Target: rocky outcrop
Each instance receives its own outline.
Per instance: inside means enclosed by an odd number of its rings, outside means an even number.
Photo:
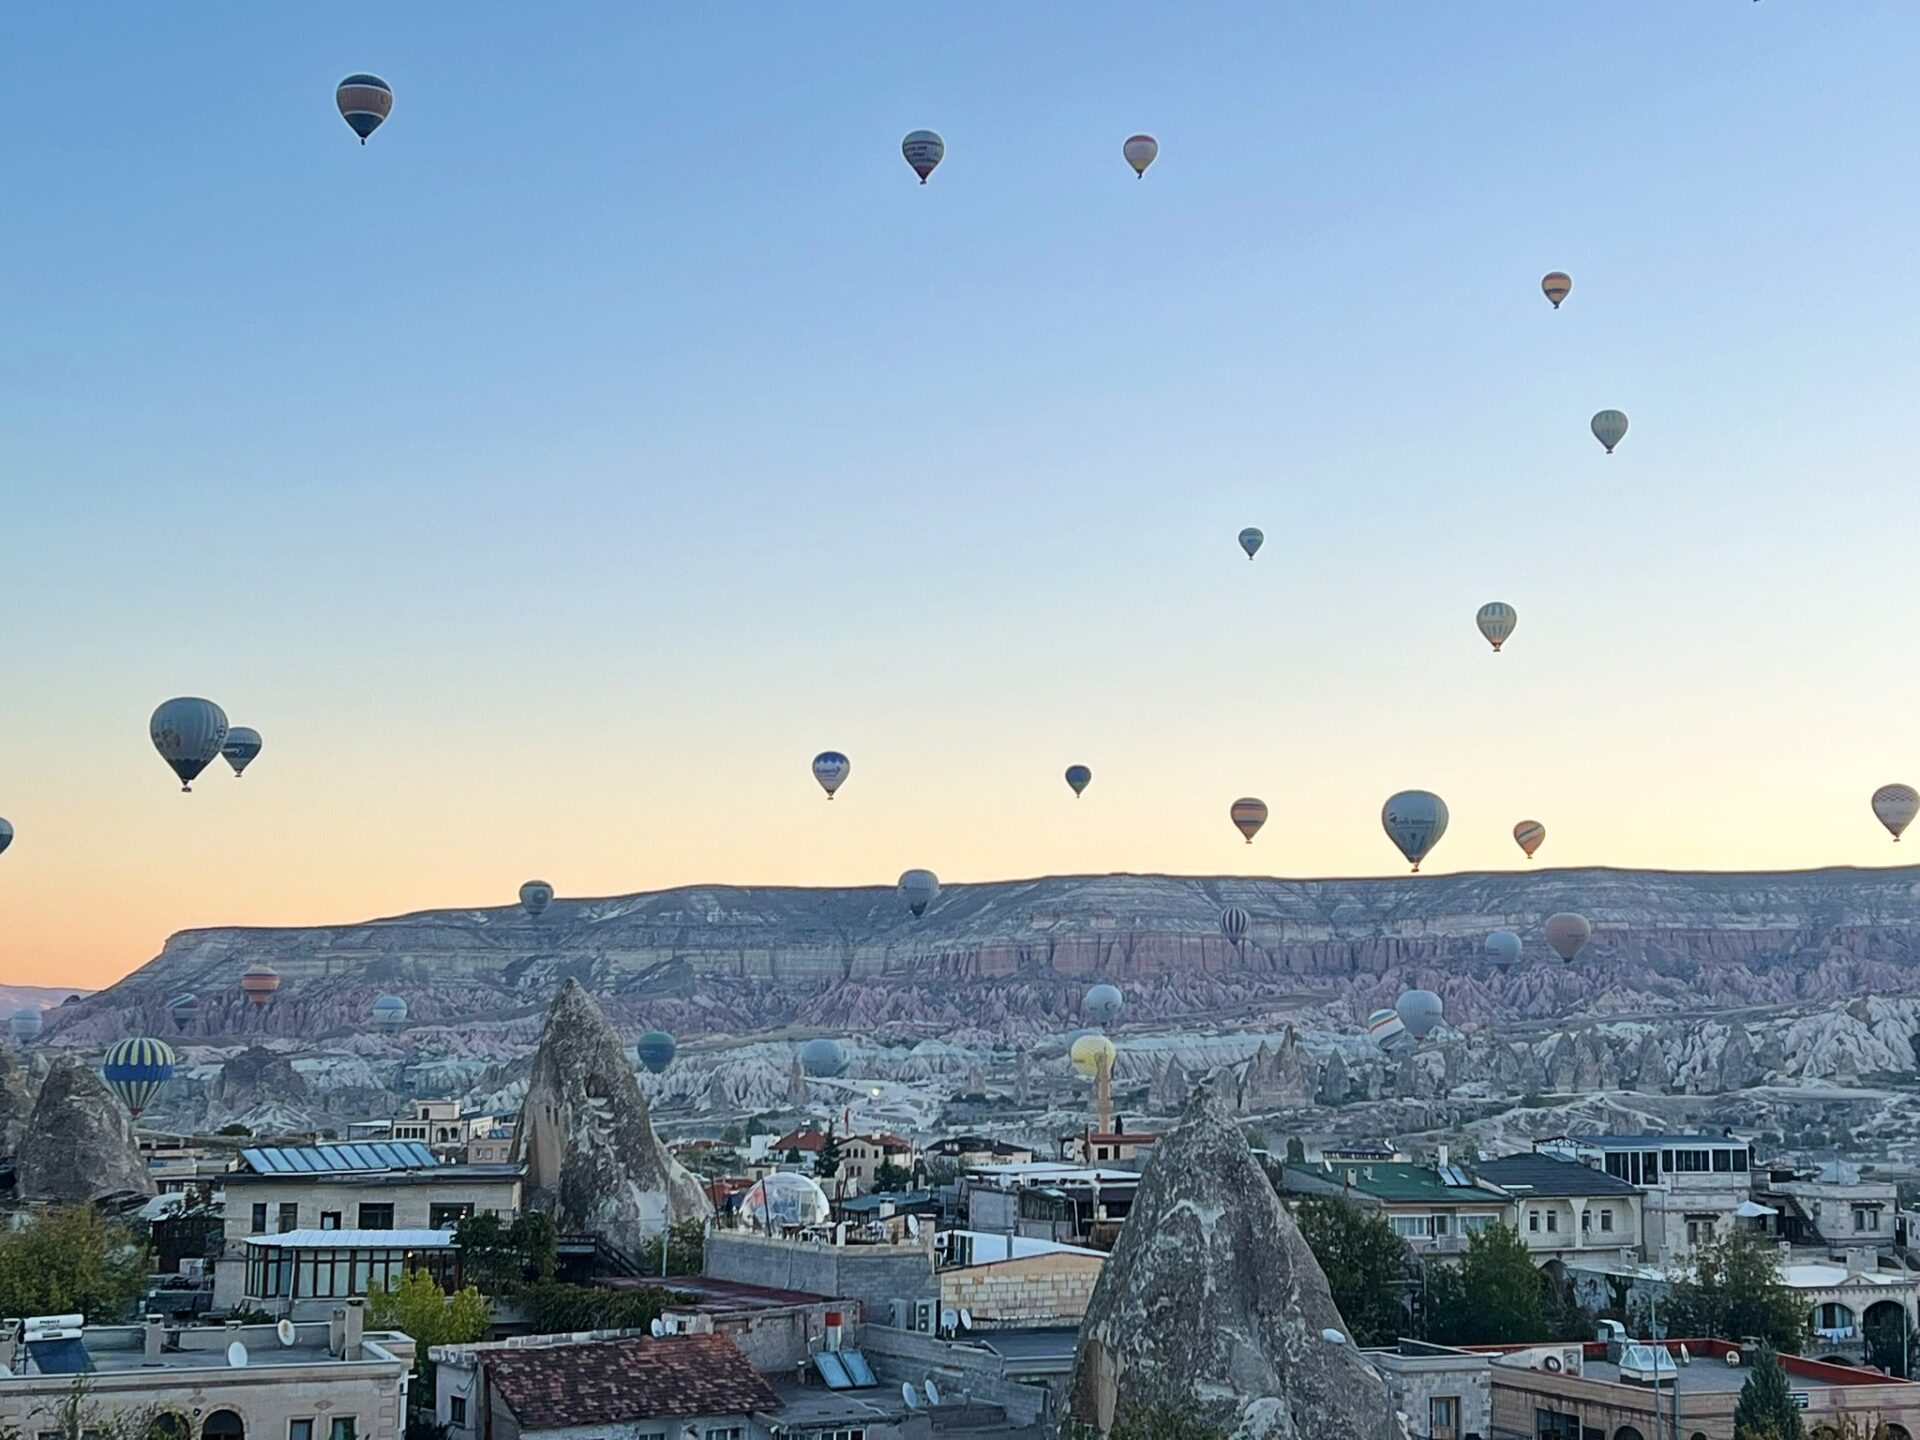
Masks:
[[[1342,1054],[1335,1052],[1328,1060],[1322,1072],[1316,1095],[1319,1104],[1331,1106],[1346,1103],[1351,1087],[1351,1079],[1347,1062]]]
[[[535,1058],[516,1134],[515,1157],[527,1166],[528,1205],[550,1215],[561,1232],[593,1232],[629,1254],[672,1222],[709,1215],[712,1210],[702,1185],[669,1154],[653,1130],[648,1106],[617,1032],[577,981],[569,980],[553,1001]]]
[[[23,1199],[62,1204],[86,1203],[111,1194],[154,1194],[153,1182],[138,1151],[131,1116],[87,1063],[71,1057],[56,1061],[43,1082],[18,1153],[18,1188]]]
[[[10,1051],[0,1050],[0,1154],[11,1156],[17,1154],[34,1104],[34,1092],[29,1074]]]
[[[1104,1432],[1129,1412],[1195,1418],[1249,1440],[1385,1440],[1403,1435],[1384,1383],[1350,1344],[1327,1339],[1326,1331],[1346,1331],[1320,1268],[1218,1095],[1202,1086],[1178,1126],[1155,1146],[1127,1222],[1102,1271],[1083,1321],[1063,1436],[1082,1423]]]
[[[1191,1081],[1185,1068],[1177,1056],[1170,1059],[1156,1074],[1149,1091],[1148,1103],[1151,1110],[1158,1114],[1178,1113],[1185,1108],[1191,1087]]]

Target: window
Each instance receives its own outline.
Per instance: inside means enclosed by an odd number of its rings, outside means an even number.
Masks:
[[[1852,1214],[1853,1228],[1856,1233],[1880,1230],[1880,1210],[1872,1207],[1854,1207]]]
[[[1599,1210],[1601,1232],[1612,1232],[1614,1228],[1614,1212],[1609,1208]]]
[[[438,1230],[454,1227],[460,1221],[472,1215],[474,1207],[470,1201],[465,1203],[442,1203],[429,1205],[429,1228]]]
[[[394,1216],[394,1206],[390,1203],[385,1204],[361,1204],[358,1208],[358,1228],[365,1230],[389,1230],[393,1228]]]
[[[1462,1218],[1461,1229],[1464,1234],[1471,1235],[1484,1231],[1496,1223],[1496,1217],[1488,1215],[1470,1215]]]
[[[295,1418],[288,1421],[288,1440],[313,1440],[315,1420],[311,1418]]]
[[[342,1228],[341,1221],[342,1217],[341,1212],[321,1212],[320,1226],[321,1230],[338,1230]]]
[[[331,1421],[330,1432],[330,1440],[356,1440],[357,1430],[357,1417],[352,1416],[336,1417]]]
[[[282,1203],[278,1206],[277,1227],[278,1233],[285,1233],[298,1229],[298,1203]]]
[[[1732,1168],[1736,1172],[1744,1172],[1748,1170],[1750,1150],[1746,1149],[1739,1149],[1732,1152],[1733,1164]]]
[[[1558,1228],[1558,1212],[1550,1209],[1546,1214],[1546,1228],[1549,1233],[1557,1232]]]
[[[1713,1172],[1724,1173],[1731,1172],[1733,1168],[1733,1151],[1717,1148],[1711,1152]]]
[[[262,1234],[266,1232],[268,1208],[265,1202],[253,1204],[251,1208],[251,1233]]]
[[[866,1430],[862,1427],[847,1427],[822,1431],[816,1436],[814,1440],[865,1440]]]
[[[1580,1215],[1580,1227],[1583,1234],[1590,1231],[1592,1227],[1592,1212],[1583,1210]]]
[[[238,1414],[229,1409],[219,1409],[208,1415],[201,1428],[202,1440],[245,1440],[245,1425]]]
[[[1430,1235],[1430,1216],[1392,1215],[1389,1220],[1394,1234],[1404,1239],[1425,1239]]]
[[[1528,1228],[1530,1232],[1538,1233],[1540,1229],[1540,1216],[1539,1211],[1529,1210],[1528,1215]]]
[[[708,1427],[704,1433],[705,1440],[742,1440],[743,1432],[740,1427]]]
[[[462,1426],[466,1423],[467,1405],[465,1397],[459,1396],[454,1396],[449,1398],[449,1417],[451,1425]]]

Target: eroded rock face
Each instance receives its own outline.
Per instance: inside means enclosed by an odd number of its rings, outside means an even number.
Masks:
[[[1127,1223],[1104,1268],[1084,1319],[1070,1394],[1069,1420],[1109,1430],[1116,1416],[1136,1407],[1196,1417],[1253,1440],[1404,1440],[1385,1384],[1350,1344],[1329,1342],[1323,1331],[1346,1331],[1319,1265],[1271,1187],[1218,1094],[1202,1086],[1177,1127],[1156,1145]]]
[[[629,1253],[674,1221],[708,1216],[712,1209],[701,1184],[669,1154],[653,1130],[646,1100],[624,1054],[619,1035],[577,981],[569,980],[553,1002],[534,1062],[516,1136],[515,1158],[528,1166],[526,1185],[529,1206],[548,1212],[561,1232],[594,1232]]]
[[[35,1101],[33,1086],[27,1070],[18,1062],[10,1051],[0,1050],[0,1154],[16,1155]]]
[[[55,1062],[42,1085],[18,1152],[18,1185],[23,1198],[65,1204],[85,1203],[104,1196],[124,1193],[153,1194],[154,1185],[136,1146],[132,1118],[88,1064],[71,1056]]]

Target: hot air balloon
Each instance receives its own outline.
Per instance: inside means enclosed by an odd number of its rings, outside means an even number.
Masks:
[[[1081,764],[1074,764],[1066,768],[1065,779],[1077,798],[1081,796],[1092,780],[1092,773],[1089,767]]]
[[[812,764],[812,773],[830,801],[850,774],[850,761],[846,755],[836,751],[824,751],[814,757]]]
[[[38,1008],[23,1008],[14,1012],[9,1019],[9,1031],[14,1041],[23,1046],[38,1037],[43,1027],[43,1014]]]
[[[1883,786],[1874,792],[1871,801],[1873,813],[1891,834],[1896,843],[1920,810],[1920,793],[1908,785],[1895,783]]]
[[[1553,271],[1544,276],[1541,282],[1542,291],[1557,310],[1570,292],[1572,285],[1572,279],[1565,272]]]
[[[1395,1009],[1379,1009],[1369,1015],[1366,1023],[1369,1036],[1379,1048],[1390,1054],[1404,1050],[1410,1043],[1404,1023]]]
[[[1444,1014],[1444,1006],[1440,996],[1427,989],[1415,989],[1404,993],[1396,1003],[1395,1011],[1410,1035],[1417,1041],[1424,1041],[1440,1023]]]
[[[177,1030],[183,1032],[190,1028],[201,1012],[201,1004],[196,995],[188,992],[175,996],[166,1003],[166,1009]]]
[[[1266,822],[1268,815],[1268,808],[1263,801],[1252,797],[1244,797],[1235,801],[1230,808],[1231,821],[1243,835],[1250,846],[1254,837]]]
[[[259,964],[248,968],[241,977],[240,988],[250,1003],[257,1008],[265,1007],[280,986],[281,980],[277,972],[267,965]]]
[[[1546,938],[1550,946],[1563,961],[1572,962],[1586,945],[1592,933],[1591,924],[1585,917],[1571,913],[1559,913],[1548,917],[1544,927]]]
[[[1221,932],[1236,948],[1240,946],[1250,927],[1251,918],[1245,909],[1236,905],[1229,905],[1222,910],[1219,921]]]
[[[1250,562],[1264,543],[1264,532],[1256,527],[1248,527],[1239,532],[1238,541]]]
[[[929,177],[944,157],[944,141],[937,133],[927,130],[916,130],[904,137],[901,146],[903,157],[919,177],[922,185],[926,184]]]
[[[163,1041],[151,1038],[128,1038],[117,1043],[108,1050],[100,1072],[108,1086],[121,1100],[133,1116],[138,1117],[166,1085],[174,1073],[176,1058],[171,1048]]]
[[[898,892],[915,918],[921,917],[940,892],[939,882],[933,871],[922,869],[913,869],[903,873],[898,880]]]
[[[0,817],[0,853],[4,853],[6,849],[10,847],[14,837],[14,830],[10,821]]]
[[[850,1058],[845,1048],[838,1040],[822,1037],[808,1041],[800,1048],[799,1057],[804,1072],[813,1077],[832,1078],[841,1075],[847,1067]]]
[[[1528,858],[1532,858],[1546,837],[1546,830],[1542,823],[1532,820],[1523,820],[1513,827],[1513,838]]]
[[[1502,602],[1489,602],[1478,609],[1476,623],[1480,632],[1490,643],[1494,652],[1498,653],[1517,625],[1517,613],[1513,607]]]
[[[336,89],[336,102],[342,117],[359,137],[362,145],[390,114],[393,103],[393,93],[387,83],[378,76],[363,73],[347,76]]]
[[[1084,1078],[1095,1079],[1103,1069],[1110,1071],[1118,1049],[1106,1035],[1095,1034],[1081,1037],[1074,1042],[1069,1051],[1069,1059],[1075,1071]]]
[[[1136,173],[1137,178],[1143,178],[1146,171],[1156,158],[1158,150],[1157,142],[1151,135],[1137,134],[1126,139],[1123,148],[1123,154]]]
[[[667,1032],[659,1030],[650,1030],[641,1036],[636,1046],[636,1054],[641,1063],[651,1074],[662,1074],[670,1066],[677,1052],[677,1043],[674,1036]]]
[[[248,766],[259,754],[262,748],[262,740],[258,731],[248,727],[236,726],[229,729],[221,753],[230,765],[236,778],[240,777]]]
[[[1486,955],[1495,963],[1501,965],[1511,965],[1518,962],[1523,950],[1523,943],[1520,936],[1512,931],[1496,930],[1488,935],[1485,944]]]
[[[1100,1025],[1112,1024],[1118,1020],[1123,1012],[1124,998],[1119,988],[1111,984],[1103,983],[1091,987],[1083,997],[1082,1012],[1084,1017]]]
[[[1395,793],[1383,806],[1382,823],[1389,837],[1411,863],[1412,870],[1417,873],[1421,862],[1445,834],[1449,819],[1448,809],[1443,800],[1430,792],[1415,790]]]
[[[1595,413],[1591,422],[1592,432],[1610,455],[1624,436],[1628,428],[1628,418],[1625,413],[1615,409],[1608,409]]]
[[[520,901],[525,912],[531,917],[537,918],[548,908],[554,897],[554,888],[549,884],[541,880],[531,880],[521,885],[519,893]]]
[[[373,1002],[371,1013],[376,1025],[385,1032],[395,1032],[404,1027],[408,1018],[409,1008],[404,998],[394,994],[383,994]]]
[[[191,791],[191,782],[221,751],[228,733],[228,720],[221,707],[208,700],[192,697],[177,697],[161,704],[150,718],[150,737],[157,751],[182,782],[182,791]]]

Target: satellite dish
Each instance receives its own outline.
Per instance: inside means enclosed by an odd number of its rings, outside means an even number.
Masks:
[[[1726,1352],[1725,1361],[1728,1367],[1735,1368],[1741,1365],[1742,1357],[1738,1349],[1731,1349]]]
[[[931,1376],[924,1384],[925,1395],[929,1406],[937,1407],[940,1403],[940,1393]]]
[[[961,1330],[970,1331],[974,1326],[974,1321],[969,1308],[962,1307],[959,1313]]]
[[[295,1344],[297,1336],[295,1328],[290,1319],[283,1318],[276,1324],[276,1334],[280,1344],[284,1347],[290,1347]]]
[[[1321,1338],[1328,1343],[1336,1345],[1343,1345],[1347,1343],[1347,1338],[1342,1331],[1332,1328],[1326,1328],[1321,1331]]]
[[[655,1338],[661,1338],[667,1333],[663,1322],[658,1317],[650,1322],[650,1333]]]
[[[1677,1353],[1677,1359],[1679,1364],[1683,1366],[1690,1365],[1691,1361],[1691,1356],[1687,1346],[1683,1342],[1678,1346]]]
[[[917,1240],[920,1236],[920,1227],[917,1217],[909,1213],[906,1217],[906,1231],[909,1237]]]
[[[958,1323],[958,1314],[954,1309],[946,1308],[941,1310],[940,1321],[942,1329],[950,1333],[957,1329]]]
[[[232,1369],[246,1368],[249,1362],[249,1354],[246,1346],[241,1341],[234,1341],[226,1348],[227,1362]]]
[[[901,1394],[904,1403],[909,1410],[916,1410],[920,1408],[920,1397],[910,1382],[903,1382],[901,1386]]]

